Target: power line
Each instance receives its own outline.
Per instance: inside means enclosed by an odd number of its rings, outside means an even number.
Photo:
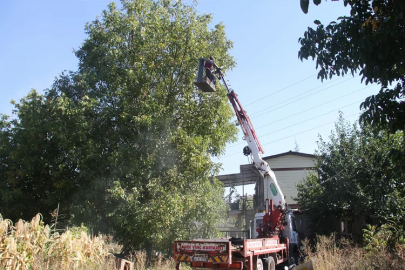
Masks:
[[[356,102],[345,106],[338,109],[333,110],[326,113],[321,114],[306,120],[302,121],[299,123],[294,124],[277,130],[263,135],[261,135],[261,137],[268,136],[268,135],[276,133],[282,130],[284,130],[288,128],[293,127],[298,125],[309,121],[320,117],[333,112],[338,111],[343,108],[350,106],[359,102],[360,101],[356,101]]]
[[[331,121],[333,122],[329,122],[325,124],[321,125],[311,129],[306,130],[302,132],[297,133],[293,135],[282,138],[274,141],[263,144],[264,145],[266,145],[276,142],[283,140],[287,138],[290,138],[303,133],[316,129],[320,127],[322,127],[332,123],[335,123],[335,121]],[[355,114],[352,114],[344,118],[349,118],[354,116],[359,114],[357,113],[353,113]]]
[[[342,77],[339,77],[331,81],[324,83],[321,85],[313,88],[303,93],[297,96],[300,96],[304,94],[308,93],[316,89],[320,88],[337,81],[342,79]],[[260,110],[258,111],[253,113],[250,115],[254,115],[264,110]],[[278,103],[281,104],[289,101],[289,99],[285,100],[281,102]],[[256,101],[262,100],[260,99]]]
[[[290,186],[283,183],[279,181],[278,182],[278,183],[286,187],[291,189],[296,190],[296,188]]]
[[[261,98],[246,105],[243,106],[246,107],[258,102],[273,95],[282,91],[289,88],[302,82],[309,79],[318,74],[317,72],[316,74],[314,74],[308,77],[297,82],[283,88],[278,90],[277,91],[270,94]]]
[[[261,137],[263,137],[277,132],[297,125],[304,123],[317,118],[333,112],[338,111],[342,109],[358,103],[359,102],[363,100],[363,99],[357,101],[344,106],[316,116],[311,118],[289,126],[277,130],[260,136]],[[371,85],[365,87],[340,97],[327,102],[317,106],[315,106],[306,110],[300,112],[270,123],[269,123],[258,128],[256,128],[256,130],[263,127],[276,123],[296,115],[301,114],[308,111],[334,101],[338,99],[342,98],[360,91],[370,87]],[[230,146],[228,146],[228,149],[239,145],[246,144],[243,142],[239,143],[237,143]]]
[[[319,184],[321,185],[327,182],[332,180],[343,172],[345,169],[342,169],[340,172],[335,175],[331,177],[330,177],[324,181],[323,181],[320,183]]]
[[[267,111],[259,115],[254,116],[249,118],[253,119],[266,114],[268,113],[284,107],[291,104],[314,95],[321,92],[326,90],[335,86],[343,83],[354,78],[355,77],[353,77],[341,82],[340,82],[336,84],[320,90],[316,92],[309,95],[305,96],[301,98],[290,102],[286,104],[273,109]],[[313,89],[309,91],[301,94],[295,97],[296,98],[302,96],[302,95],[307,93],[313,90]],[[289,100],[285,100],[287,101],[281,102],[282,103],[286,102]]]
[[[265,145],[271,144],[288,138],[295,137],[297,135],[298,135],[314,130],[319,128],[330,124],[335,122],[336,121],[332,121],[324,124],[307,130],[297,133],[294,134],[286,137],[266,143],[262,144],[262,146]],[[225,157],[234,156],[232,155],[240,154],[240,152],[236,152],[228,155],[223,156]],[[345,118],[348,118],[359,114],[357,113],[350,115]]]
[[[267,136],[271,134],[273,134],[286,129],[293,127],[298,125],[309,121],[320,117],[333,112],[338,111],[341,109],[345,108],[352,105],[356,104],[363,100],[359,100],[355,102],[339,108],[316,116],[300,122],[277,130],[260,136],[261,137]],[[243,142],[236,144],[229,147],[233,147],[239,145],[244,144],[244,142]]]
[[[367,88],[371,87],[372,86],[370,83],[370,85],[352,92],[348,94],[344,95],[334,99],[323,103],[317,106],[315,106],[300,112],[283,118],[269,123],[256,128],[254,129],[258,130],[259,129],[267,126],[284,120],[292,117],[303,113],[311,110],[325,105],[326,104],[333,102],[337,100],[348,96],[358,92]],[[358,102],[362,101],[363,100],[359,100]],[[342,108],[344,108],[343,106]]]

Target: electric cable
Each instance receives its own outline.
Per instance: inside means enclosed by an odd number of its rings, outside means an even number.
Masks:
[[[316,129],[320,127],[322,127],[332,123],[335,123],[335,121],[330,121],[332,122],[329,122],[325,124],[321,125],[311,129],[306,130],[302,132],[297,133],[293,135],[289,136],[273,141],[264,144],[262,145],[267,145],[273,143],[283,140],[287,138],[290,138],[303,133]],[[358,112],[355,113],[350,115],[344,118],[349,118],[359,114]]]
[[[359,100],[350,104],[344,106],[330,111],[313,117],[302,121],[298,123],[288,126],[266,134],[259,136],[261,138],[268,135],[275,133],[276,133],[279,131],[284,130],[288,128],[293,127],[298,125],[309,121],[325,115],[333,112],[338,111],[344,108],[357,104],[364,99],[360,99],[362,100]],[[245,142],[241,142],[241,143],[234,144],[228,147],[229,148],[243,144],[245,144]],[[278,122],[281,120],[273,122],[273,123]],[[264,125],[267,126],[268,124]],[[262,127],[264,127],[263,125]]]
[[[316,108],[320,107],[324,105],[332,102],[360,91],[370,87],[373,85],[369,85],[367,86],[359,89],[355,91],[350,93],[318,105],[305,110],[283,118],[269,123],[259,127],[256,130],[261,128],[281,121],[292,117],[303,113]],[[342,109],[355,104],[365,99],[362,99],[357,101],[339,108],[328,112],[323,114],[318,115],[310,119],[305,120],[299,123],[289,126],[290,127],[292,127],[308,121],[335,111],[338,111]],[[239,145],[245,144],[245,142],[241,142],[241,143],[232,144],[232,145],[227,147],[228,149]],[[272,133],[270,133],[260,136],[261,137],[271,134]],[[288,128],[287,127],[282,129],[281,130]],[[273,133],[277,132],[276,130],[275,132],[271,132]]]
[[[300,112],[283,118],[266,124],[255,128],[257,130],[259,129],[270,125],[284,120],[303,113],[319,107],[324,106],[324,105],[335,101],[353,94],[370,87],[372,86],[371,84],[367,86],[357,90],[345,95],[339,97],[323,103],[317,106],[315,106]],[[363,100],[365,100],[364,99],[357,101],[359,102]],[[342,107],[340,108],[345,108],[343,107]]]
[[[277,130],[260,136],[262,137],[267,136],[271,134],[276,133],[279,131],[284,130],[288,128],[293,127],[298,125],[309,121],[325,115],[333,112],[338,111],[343,108],[350,106],[359,102],[360,101],[357,101],[353,103],[345,106],[338,109],[333,110],[326,113],[321,114],[316,116],[300,122],[283,128]]]
[[[262,144],[262,146],[265,145],[271,144],[288,138],[295,137],[297,135],[298,135],[314,130],[324,126],[328,125],[332,123],[335,123],[335,121],[331,121],[331,122],[326,123],[310,129],[305,130],[301,132],[296,133],[292,135],[281,138],[267,143]],[[240,152],[236,152],[234,153],[223,156],[225,157],[223,158],[231,156],[238,154],[240,154]],[[352,116],[358,115],[358,111],[357,113],[350,115],[345,118],[347,118],[354,117]]]
[[[289,88],[302,82],[309,79],[318,74],[319,73],[317,73],[308,77],[297,82],[285,87],[274,92],[268,95],[254,101],[243,106],[245,107],[249,106],[262,100],[269,97],[282,91]]]
[[[325,86],[335,82],[342,79],[344,77],[340,77],[333,80],[322,84],[316,87],[312,88],[311,89],[300,94],[297,96],[301,96],[308,93],[312,92],[312,91]],[[264,110],[260,110],[253,113],[250,115],[254,115],[263,111],[267,109],[262,109]],[[288,99],[281,102],[278,103],[281,104],[289,101],[291,99]],[[256,101],[260,101],[262,99],[260,99]],[[337,83],[336,85],[338,85]]]
[[[291,104],[309,97],[321,92],[322,92],[335,86],[341,84],[354,78],[355,77],[353,77],[341,82],[340,82],[336,84],[320,90],[316,92],[303,97],[296,100],[290,102],[281,106],[269,110],[259,115],[257,115],[249,118],[253,119],[266,114],[268,113],[284,107]],[[308,93],[309,91],[307,92],[305,92],[295,97],[296,98],[301,96],[304,94]],[[286,100],[282,102],[280,103],[284,103],[288,101],[289,100]],[[252,115],[259,113],[257,112]],[[309,90],[311,91],[313,90]]]
[[[323,181],[320,183],[319,184],[321,185],[332,180],[343,172],[345,169],[342,169],[340,172],[335,175],[331,177],[330,177],[324,181]]]
[[[278,182],[278,183],[286,187],[291,189],[296,190],[296,188],[290,186],[283,183],[279,181]]]

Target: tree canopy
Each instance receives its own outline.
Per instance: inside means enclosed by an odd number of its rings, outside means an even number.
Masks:
[[[189,6],[179,1],[157,0],[124,0],[120,9],[113,3],[95,20],[86,26],[87,39],[75,53],[79,60],[79,71],[63,72],[43,96],[34,90],[16,105],[14,119],[3,115],[1,120],[0,179],[1,204],[0,211],[5,218],[29,218],[37,212],[43,213],[44,217],[60,203],[61,211],[67,221],[88,224],[97,232],[112,232],[126,250],[143,248],[163,250],[171,249],[174,238],[186,238],[197,229],[200,237],[213,236],[214,227],[226,208],[222,199],[222,186],[210,176],[217,174],[220,165],[211,162],[211,157],[221,155],[227,142],[234,140],[237,128],[229,121],[233,115],[227,100],[225,88],[219,87],[215,94],[208,95],[195,90],[193,83],[199,58],[212,55],[225,71],[236,65],[229,53],[233,43],[226,38],[224,27],[221,23],[210,29],[211,15],[197,13],[193,5]]]
[[[310,27],[299,40],[301,46],[298,55],[301,60],[311,58],[316,60],[316,68],[319,68],[318,78],[329,79],[335,76],[343,76],[348,73],[353,75],[358,72],[366,83],[378,83],[382,89],[375,95],[370,96],[361,104],[361,108],[366,109],[359,120],[370,124],[378,130],[387,129],[392,133],[405,130],[405,104],[403,100],[405,93],[405,69],[404,65],[405,57],[405,2],[400,0],[370,0],[366,1],[350,0],[344,0],[344,6],[350,5],[350,16],[342,16],[331,22],[326,26],[316,19],[317,28]]]
[[[402,150],[404,146],[401,133],[391,135],[387,131],[374,134],[369,126],[365,125],[357,126],[346,122],[341,115],[334,131],[330,136],[328,142],[319,137],[317,154],[318,158],[316,165],[319,175],[310,175],[297,186],[298,192],[297,199],[302,208],[309,217],[314,231],[318,233],[329,233],[333,231],[329,218],[333,216],[362,224],[364,229],[365,224],[377,225],[388,224],[393,226],[398,234],[404,235],[405,229],[405,179],[403,173],[398,168],[402,162],[391,153]],[[361,235],[361,230],[356,232]]]

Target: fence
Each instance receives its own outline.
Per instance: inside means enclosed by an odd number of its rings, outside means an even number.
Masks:
[[[229,238],[233,237],[236,238],[250,238],[249,231],[249,230],[238,231],[234,231],[230,230],[231,231],[219,231],[225,235],[222,237]]]
[[[253,210],[254,208],[254,201],[252,200],[246,200],[242,199],[232,203],[228,203],[230,207],[231,210]]]

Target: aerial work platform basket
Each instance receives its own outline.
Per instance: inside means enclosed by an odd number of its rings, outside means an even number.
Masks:
[[[202,92],[214,92],[216,91],[215,78],[214,74],[209,69],[205,67],[205,62],[210,60],[207,60],[203,58],[201,58],[199,62],[198,70],[197,79],[198,80],[194,81],[194,85],[198,87]]]

